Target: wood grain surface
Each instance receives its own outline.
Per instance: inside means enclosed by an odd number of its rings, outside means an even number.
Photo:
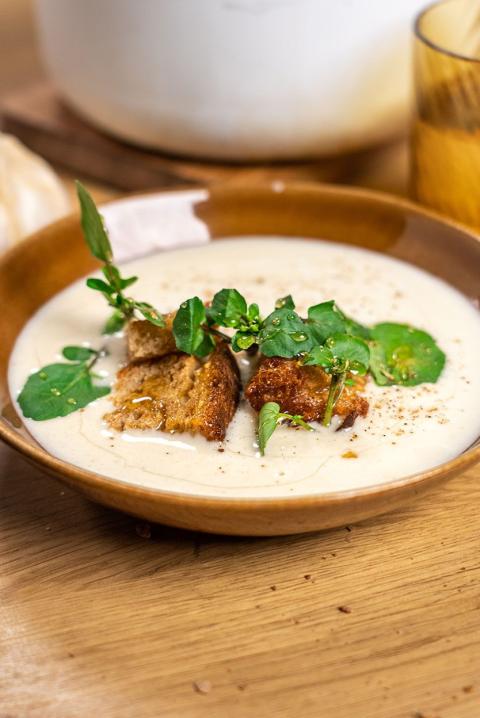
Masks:
[[[246,540],[194,535],[158,526],[137,525],[136,520],[89,503],[40,473],[3,446],[0,455],[0,531],[1,535],[0,614],[0,717],[78,718],[97,714],[114,718],[138,717],[245,718],[249,716],[367,718],[476,718],[480,713],[480,572],[478,523],[479,471],[471,471],[410,508],[373,521],[321,534],[281,539]]]
[[[279,539],[227,539],[189,534],[157,526],[147,527],[126,516],[92,504],[32,468],[5,446],[0,449],[0,718],[270,718],[479,718],[480,710],[480,542],[478,515],[480,469],[473,469],[407,509],[385,517],[327,533]],[[29,0],[0,0],[0,92],[41,76],[32,37]],[[349,177],[354,183],[398,191],[405,190],[405,153],[402,147],[373,155]],[[111,197],[112,191],[102,188],[96,199]]]

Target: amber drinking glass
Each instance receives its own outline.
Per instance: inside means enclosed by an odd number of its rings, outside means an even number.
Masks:
[[[445,0],[427,8],[418,16],[415,26],[414,65],[416,108],[412,131],[412,164],[411,183],[413,196],[420,202],[480,230],[480,0]]]

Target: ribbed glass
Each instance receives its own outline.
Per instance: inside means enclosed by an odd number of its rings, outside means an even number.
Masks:
[[[417,18],[415,29],[414,62],[416,109],[412,130],[411,188],[413,196],[420,202],[480,230],[480,0],[446,0],[429,7]]]

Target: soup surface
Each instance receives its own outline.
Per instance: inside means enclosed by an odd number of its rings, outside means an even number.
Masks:
[[[102,416],[113,407],[108,395],[67,417],[41,422],[25,420],[26,426],[37,441],[51,453],[65,461],[124,482],[171,491],[212,496],[245,497],[277,497],[345,491],[381,484],[440,464],[464,451],[480,435],[480,372],[477,365],[480,352],[480,314],[459,292],[431,275],[405,263],[368,251],[327,242],[267,237],[218,240],[202,247],[164,252],[124,265],[125,277],[134,274],[141,277],[131,293],[165,311],[175,310],[183,299],[196,295],[207,299],[223,287],[237,287],[250,302],[258,302],[264,314],[271,312],[275,299],[291,292],[302,315],[310,305],[333,298],[347,314],[368,325],[386,320],[410,323],[431,333],[448,357],[440,381],[415,387],[378,387],[370,380],[365,391],[371,407],[367,418],[357,420],[351,429],[338,431],[315,424],[315,432],[306,432],[282,426],[274,433],[262,458],[255,442],[256,413],[242,400],[222,446],[187,434],[132,431],[117,433],[106,426]],[[117,369],[126,360],[123,336],[107,338],[100,336],[108,311],[102,296],[86,287],[83,279],[63,291],[43,306],[24,328],[13,351],[9,371],[10,394],[16,398],[30,372],[60,359],[62,346],[83,343],[94,348],[107,347],[109,355],[98,362],[97,369],[106,382],[113,383]],[[248,359],[237,355],[244,377],[249,375]]]

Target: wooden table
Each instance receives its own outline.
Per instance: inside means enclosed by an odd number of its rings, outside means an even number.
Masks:
[[[480,470],[473,470],[411,507],[386,517],[322,534],[266,540],[234,539],[189,534],[159,526],[148,527],[130,518],[92,504],[43,475],[4,446],[0,451],[0,718],[251,718],[477,718],[480,714],[480,573],[478,511]],[[7,8],[9,25],[0,30],[9,41],[18,81],[40,73],[36,66],[25,0],[0,0],[0,11]],[[402,191],[405,186],[405,151],[400,147],[373,156],[352,180],[361,184]],[[12,88],[12,64],[0,63],[0,90]],[[100,188],[96,198],[110,197],[109,188]]]

